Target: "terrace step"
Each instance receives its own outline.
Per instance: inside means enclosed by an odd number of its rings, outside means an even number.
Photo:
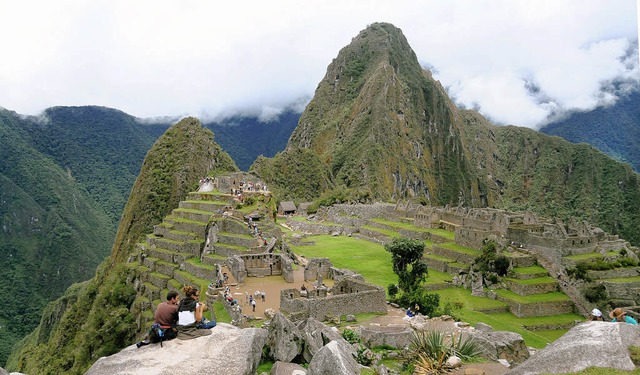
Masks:
[[[176,252],[190,254],[193,256],[200,256],[201,249],[203,245],[203,241],[194,240],[185,242],[173,240],[153,235],[147,235],[147,241],[151,247],[160,248],[170,250]]]
[[[218,241],[223,244],[229,244],[237,246],[248,248],[254,247],[258,245],[258,240],[250,235],[243,234],[239,234],[227,232],[218,232]]]
[[[168,276],[157,272],[150,272],[147,276],[147,280],[152,284],[160,289],[164,289],[167,288],[168,282],[168,281],[172,278]]]
[[[225,266],[227,263],[227,256],[220,255],[211,253],[212,254],[207,254],[202,257],[202,259],[203,263],[214,266],[216,265]]]
[[[232,195],[219,192],[190,192],[187,196],[187,200],[192,201],[220,201],[227,202],[227,204],[233,205],[233,197]]]
[[[509,311],[514,315],[518,317],[550,316],[555,315],[573,313],[574,309],[573,302],[564,294],[559,292],[555,292],[525,296],[521,296],[513,292],[506,290],[496,290],[496,295],[498,300],[506,303],[509,307]]]
[[[557,291],[558,287],[556,280],[548,276],[524,280],[509,278],[505,278],[503,279],[508,286],[509,290],[522,296],[542,294]]]
[[[161,248],[155,247],[156,248],[149,247],[145,252],[150,257],[157,258],[169,263],[180,264],[186,260],[193,257],[193,255]]]
[[[191,232],[195,233],[198,238],[204,238],[206,234],[206,230],[208,222],[206,221],[200,221],[192,220],[174,216],[166,216],[162,224],[158,225],[168,225],[170,229],[185,232]]]
[[[161,298],[161,294],[162,289],[157,287],[157,286],[149,282],[144,282],[142,285],[142,295],[147,298],[151,301],[157,300]]]
[[[359,233],[364,236],[367,237],[375,239],[377,241],[386,243],[391,241],[392,237],[389,235],[380,231],[363,227],[359,228]]]
[[[185,242],[199,238],[194,232],[180,231],[175,230],[166,225],[159,224],[154,226],[154,230],[153,234],[157,236],[162,237],[176,241]]]
[[[184,271],[185,271],[199,278],[213,281],[215,278],[215,266],[210,265],[205,263],[202,263],[194,258],[194,259],[188,261],[184,263]]]
[[[543,277],[549,275],[547,270],[540,266],[530,266],[528,267],[518,267],[514,268],[510,274],[511,277],[520,280],[525,280]]]
[[[181,218],[202,222],[208,222],[212,215],[215,215],[211,212],[198,210],[182,208],[172,209],[171,215]]]
[[[514,267],[530,267],[536,265],[536,257],[517,251],[512,252],[504,252],[501,254],[509,259]]]
[[[179,208],[209,212],[215,214],[222,214],[226,208],[228,208],[229,204],[228,202],[213,200],[189,200],[185,201],[181,201],[179,204]]]
[[[482,255],[482,252],[472,249],[447,243],[448,244],[434,244],[431,249],[431,253],[443,257],[453,259],[457,262],[470,265],[475,259]]]

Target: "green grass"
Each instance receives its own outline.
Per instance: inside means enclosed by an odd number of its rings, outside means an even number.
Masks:
[[[478,256],[482,255],[482,252],[478,250],[459,245],[452,242],[446,242],[448,243],[443,243],[436,245],[450,250],[451,250],[469,255]]]
[[[604,255],[597,253],[585,253],[587,254],[582,254],[566,256],[565,258],[577,261],[582,260],[587,260],[604,259]]]
[[[187,200],[184,202],[190,203],[208,205],[229,205],[229,201],[217,200]]]
[[[438,271],[433,269],[428,269],[428,276],[425,282],[427,284],[436,283],[451,282],[453,277],[453,276],[447,273]]]
[[[498,289],[494,291],[500,296],[516,302],[524,304],[542,302],[552,302],[569,301],[570,299],[564,294],[560,292],[555,292],[525,296],[521,296],[515,293],[508,290]]]
[[[541,266],[537,265],[533,265],[535,266],[523,267],[517,267],[513,269],[513,272],[520,274],[528,275],[537,274],[546,274],[548,273],[546,269]]]
[[[602,281],[614,282],[615,283],[634,282],[639,282],[640,280],[640,276],[635,276],[637,277],[619,278],[603,279]]]
[[[317,257],[325,257],[331,259],[333,266],[340,268],[348,268],[363,275],[367,282],[386,288],[389,284],[396,284],[398,280],[397,275],[392,271],[391,262],[391,254],[385,250],[382,245],[368,241],[346,236],[319,235],[307,237],[316,244],[314,245],[291,246],[293,252],[308,258]]]
[[[510,281],[520,285],[528,285],[543,284],[547,284],[556,283],[556,280],[551,277],[547,276],[543,277],[542,277],[520,280],[521,279],[505,278],[504,280]]]
[[[445,257],[434,254],[425,254],[423,257],[428,259],[432,259],[447,263],[451,263],[455,262],[455,260],[450,258]]]
[[[193,257],[195,258],[191,258],[186,261],[187,262],[200,268],[208,269],[209,270],[213,271],[217,268],[215,266],[204,263],[197,257]]]
[[[430,233],[449,240],[454,241],[454,233],[443,229],[435,228],[427,228],[417,227],[411,223],[407,223],[387,220],[382,218],[375,218],[370,220],[371,221],[401,229],[419,232]]]
[[[375,227],[373,227],[369,225],[363,225],[362,227],[369,230],[380,233],[392,238],[401,237],[399,236],[398,232],[386,229]]]
[[[451,287],[453,288],[449,288],[435,291],[433,292],[439,294],[441,299],[440,304],[443,307],[446,302],[463,302],[464,308],[471,309],[485,309],[507,307],[506,303],[496,300],[471,295],[471,291],[461,288]]]
[[[232,320],[230,316],[224,307],[223,303],[221,302],[215,302],[213,305],[213,310],[215,314],[217,323],[218,322],[229,323],[231,323]]]

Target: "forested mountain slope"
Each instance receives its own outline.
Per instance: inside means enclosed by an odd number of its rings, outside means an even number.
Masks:
[[[542,133],[559,136],[574,143],[588,143],[615,159],[631,164],[636,172],[640,172],[640,88],[617,100],[614,105],[585,112],[574,113],[566,119],[551,123],[540,129]]]
[[[2,110],[0,114],[0,181],[0,218],[2,222],[2,234],[0,238],[0,267],[3,271],[0,280],[0,289],[3,300],[8,301],[0,313],[0,363],[4,364],[13,344],[37,326],[41,312],[47,302],[60,296],[70,284],[87,279],[93,275],[96,267],[107,255],[115,234],[115,228],[108,215],[74,179],[71,175],[48,156],[37,150],[31,141],[33,135],[28,133],[29,123],[15,113]]]
[[[92,279],[69,288],[63,297],[49,304],[43,315],[39,326],[15,350],[7,364],[7,368],[30,374],[54,374],[63,373],[82,374],[98,357],[114,353],[134,341],[137,333],[136,318],[128,311],[136,292],[127,284],[128,270],[125,265],[128,254],[142,234],[151,232],[153,224],[157,223],[186,196],[187,192],[197,187],[197,181],[208,173],[238,171],[231,158],[213,141],[213,133],[203,128],[197,119],[186,118],[170,128],[163,136],[158,139],[146,156],[141,170],[125,208],[111,256],[103,262]]]

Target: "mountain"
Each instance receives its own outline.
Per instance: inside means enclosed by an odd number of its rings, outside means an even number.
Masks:
[[[586,112],[577,112],[564,119],[549,124],[540,129],[542,133],[559,136],[573,143],[588,143],[617,160],[629,163],[636,171],[640,173],[640,91],[638,89],[620,98],[613,106],[602,107]]]
[[[41,312],[47,302],[62,295],[65,289],[73,283],[88,279],[94,274],[95,268],[107,255],[115,234],[115,226],[110,219],[109,215],[75,179],[68,169],[63,168],[50,156],[40,151],[33,143],[32,122],[13,112],[2,110],[0,114],[0,185],[0,217],[2,221],[2,234],[0,238],[0,266],[3,270],[0,282],[2,296],[6,303],[0,314],[0,362],[4,363],[10,352],[12,345],[37,326]]]
[[[49,304],[43,314],[38,328],[23,340],[13,353],[7,364],[7,368],[19,368],[21,372],[33,374],[82,373],[99,357],[111,354],[134,341],[138,330],[136,319],[129,310],[136,293],[132,286],[127,283],[129,272],[126,263],[127,256],[143,234],[151,232],[153,226],[184,198],[187,192],[195,189],[199,179],[211,173],[238,171],[231,158],[213,141],[213,134],[193,118],[185,118],[170,128],[154,144],[147,154],[124,211],[110,256],[100,266],[92,279],[82,283],[72,285],[61,298]]]
[[[250,167],[259,156],[272,157],[284,149],[291,134],[297,125],[300,114],[288,109],[273,120],[265,122],[256,117],[244,116],[235,116],[221,121],[204,123],[205,127],[213,131],[219,144],[233,159],[241,170],[248,171]]]
[[[533,211],[546,216],[583,218],[636,244],[640,244],[640,180],[628,165],[615,161],[588,145],[578,145],[525,128],[495,126],[475,112],[456,108],[441,85],[422,69],[401,30],[387,23],[376,23],[361,32],[331,63],[291,137],[286,149],[270,160],[259,160],[251,169],[278,190],[289,192],[287,198],[302,200],[344,189],[359,191],[356,195],[383,200],[413,199],[428,204],[502,208]],[[296,185],[301,181],[323,181],[325,175],[328,180],[317,185],[317,190],[296,195]],[[306,150],[304,159],[291,156]],[[282,165],[293,166],[281,171]]]

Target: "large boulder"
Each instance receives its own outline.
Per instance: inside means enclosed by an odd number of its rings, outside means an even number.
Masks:
[[[316,353],[309,364],[307,375],[333,375],[337,374],[346,375],[356,375],[360,374],[360,366],[356,361],[354,357],[355,349],[345,341],[331,341]]]
[[[328,326],[312,317],[305,320],[298,325],[298,328],[302,333],[304,340],[303,357],[306,362],[310,362],[313,356],[328,343],[332,341],[338,341],[343,342],[348,345],[348,343],[344,340],[339,332],[334,328]]]
[[[481,326],[481,329],[467,332],[479,346],[484,356],[489,359],[496,361],[500,359],[506,360],[511,364],[518,364],[523,362],[531,356],[522,336],[517,333],[506,331],[494,331]]]
[[[637,326],[621,323],[599,322],[585,322],[574,327],[557,340],[530,358],[507,373],[507,375],[530,375],[546,373],[558,373],[577,372],[590,367],[613,368],[623,370],[634,370],[635,366],[629,355],[628,347],[634,345],[640,345],[640,331]]]
[[[125,373],[131,375],[147,375],[152,374],[161,375],[209,373],[231,375],[251,375],[255,373],[261,357],[267,334],[266,330],[255,328],[241,329],[225,323],[220,323],[212,330],[212,334],[186,341],[176,339],[159,344],[153,344],[137,348],[133,344],[116,354],[98,359],[86,373],[88,375],[109,375]]]
[[[358,329],[359,336],[362,340],[363,344],[369,347],[383,346],[383,345],[401,349],[408,347],[413,336],[413,330],[408,326],[395,327],[375,326],[363,326]]]
[[[272,367],[269,375],[307,375],[307,370],[301,366],[297,364],[291,363],[287,363],[276,361]]]
[[[270,357],[277,361],[287,362],[291,362],[302,353],[304,341],[303,334],[296,325],[286,318],[283,314],[278,312],[274,316],[269,325],[267,340],[267,344]]]

